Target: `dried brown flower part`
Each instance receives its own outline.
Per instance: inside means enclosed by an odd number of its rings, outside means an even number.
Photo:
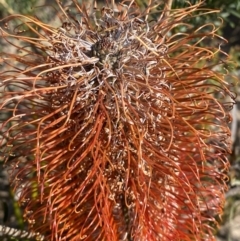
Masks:
[[[17,39],[19,45],[13,44],[19,54],[2,53],[1,57],[8,66],[0,75],[3,92],[1,103],[1,122],[1,130],[4,136],[4,153],[12,158],[5,158],[11,169],[11,178],[15,188],[19,193],[19,201],[24,207],[24,216],[33,230],[45,236],[47,240],[87,240],[121,241],[128,240],[143,241],[214,240],[212,224],[216,223],[216,216],[222,212],[223,196],[226,186],[228,162],[227,155],[230,151],[228,122],[230,121],[229,111],[233,101],[227,102],[227,97],[233,98],[229,85],[224,78],[224,74],[213,70],[212,60],[220,49],[202,45],[219,39],[216,28],[210,23],[195,30],[186,20],[193,16],[200,4],[172,11],[166,15],[162,11],[157,19],[151,19],[151,13],[156,13],[157,6],[150,2],[146,10],[140,10],[135,1],[124,1],[119,7],[119,11],[112,10],[110,6],[92,11],[72,0],[78,14],[73,15],[59,4],[63,14],[61,27],[57,28],[48,25],[33,17],[14,15],[1,21],[6,23],[16,19],[18,23],[16,27],[9,26],[1,31],[3,38],[11,44],[13,39]]]

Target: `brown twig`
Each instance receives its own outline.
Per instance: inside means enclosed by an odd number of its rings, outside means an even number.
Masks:
[[[165,15],[167,18],[170,14],[172,6],[173,0],[166,0],[165,7]]]

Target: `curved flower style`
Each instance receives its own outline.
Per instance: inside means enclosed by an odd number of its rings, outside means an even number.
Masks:
[[[144,10],[140,9],[135,1],[124,1],[115,11],[110,7],[95,9],[93,13],[73,0],[76,13],[74,17],[63,6],[59,6],[63,14],[61,27],[57,28],[48,25],[33,17],[14,15],[1,21],[5,23],[15,19],[19,22],[16,28],[10,25],[1,30],[3,38],[18,50],[18,54],[2,53],[2,59],[8,67],[0,75],[3,90],[1,105],[1,130],[4,136],[2,142],[4,153],[9,156],[6,160],[10,167],[12,181],[19,196],[19,201],[24,207],[24,216],[33,230],[45,236],[47,240],[92,240],[121,241],[128,240],[143,241],[214,240],[212,224],[216,223],[217,216],[222,211],[224,191],[226,187],[228,161],[226,155],[230,152],[228,123],[231,119],[228,113],[233,101],[226,102],[227,97],[233,98],[229,85],[224,79],[224,75],[214,70],[212,64],[216,53],[221,51],[212,47],[202,47],[214,39],[218,40],[215,27],[210,23],[194,30],[187,20],[194,15],[200,4],[168,12],[164,9],[157,19],[152,18],[159,7],[151,4]]]

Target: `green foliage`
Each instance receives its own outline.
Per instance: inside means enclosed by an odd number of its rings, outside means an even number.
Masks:
[[[25,14],[33,14],[33,8],[38,1],[36,0],[1,0],[0,3],[0,10],[2,15],[6,16],[10,14],[18,13]]]
[[[224,21],[224,22],[229,24],[232,27],[236,26],[236,22],[234,21],[233,21],[232,17],[236,17],[240,19],[240,0],[231,0],[227,1],[223,0],[218,1],[214,0],[207,0],[209,1],[205,1],[204,6],[206,8],[220,10],[219,17],[221,17]],[[195,4],[199,2],[198,0],[191,0],[188,2],[187,2],[180,0],[175,0],[177,1],[173,1],[173,8],[180,8],[185,7],[190,4]],[[213,20],[215,24],[215,18],[216,17],[211,16],[211,20]]]

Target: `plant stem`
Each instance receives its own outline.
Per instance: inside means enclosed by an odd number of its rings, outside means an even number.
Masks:
[[[5,235],[12,238],[23,238],[32,239],[34,238],[39,241],[43,241],[44,239],[45,238],[41,235],[37,233],[25,231],[26,230],[21,230],[5,226],[1,225],[0,226],[0,232],[1,236]]]
[[[165,14],[166,17],[169,16],[172,6],[173,0],[166,0],[166,16]]]

